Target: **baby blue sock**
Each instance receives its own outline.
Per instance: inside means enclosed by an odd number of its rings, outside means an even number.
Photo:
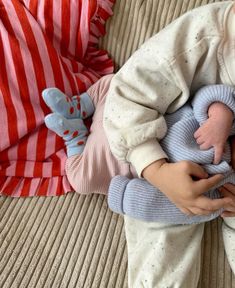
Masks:
[[[75,118],[79,118],[84,119],[92,115],[94,111],[94,106],[90,97],[87,93],[83,93],[79,96],[74,96],[70,98],[60,91],[59,89],[55,88],[47,88],[42,92],[42,96],[44,100],[47,105],[52,111],[53,112],[57,113],[69,119]]]
[[[49,129],[55,132],[58,136],[62,137],[65,142],[68,157],[75,155],[80,154],[83,152],[88,134],[88,131],[82,119],[67,119],[65,118],[61,115],[54,113],[50,114],[48,114],[45,118],[45,123],[48,128]]]

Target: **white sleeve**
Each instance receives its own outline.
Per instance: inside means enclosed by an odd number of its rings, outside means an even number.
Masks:
[[[143,169],[153,162],[162,158],[167,158],[166,154],[158,142],[165,136],[167,129],[164,115],[175,111],[186,103],[192,90],[197,90],[202,84],[217,83],[217,52],[220,41],[220,28],[212,21],[220,21],[223,17],[217,14],[221,12],[214,3],[206,8],[187,13],[156,35],[151,38],[135,53],[112,79],[105,106],[103,123],[112,153],[120,160],[128,161],[132,164],[140,176]],[[208,19],[206,27],[202,20],[204,18]]]
[[[141,175],[142,170],[151,163],[162,158],[167,158],[167,156],[161,147],[158,141],[162,139],[166,134],[167,128],[164,115],[169,105],[181,94],[181,90],[177,86],[172,79],[161,73],[160,65],[153,61],[149,62],[148,55],[142,50],[141,50],[144,55],[144,62],[138,60],[142,58],[138,52],[112,79],[105,106],[104,119],[104,125],[112,152],[118,159],[130,162],[134,166],[137,171],[138,175]]]

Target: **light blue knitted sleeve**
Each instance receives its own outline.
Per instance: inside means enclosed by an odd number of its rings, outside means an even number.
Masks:
[[[152,222],[157,222],[177,224],[188,224],[199,223],[209,221],[219,216],[222,210],[217,211],[207,216],[202,216],[198,215],[192,216],[188,216],[183,213],[160,191],[143,179],[136,178],[131,180],[124,176],[117,175],[113,179],[110,185],[108,197],[108,204],[111,210],[119,214],[124,214],[136,219]],[[218,189],[208,191],[205,195],[213,199],[216,199],[220,197]],[[228,173],[226,180],[234,183],[234,175]]]
[[[207,119],[208,117],[208,113],[207,113],[210,105],[215,102],[221,102],[229,107],[235,115],[235,91],[234,87],[227,85],[217,84],[219,85],[208,85],[201,88],[196,92],[191,102],[192,108],[193,106],[193,111],[195,118],[199,124],[200,125],[204,123]]]

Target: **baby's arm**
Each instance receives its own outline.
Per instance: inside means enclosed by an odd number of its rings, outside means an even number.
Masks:
[[[218,164],[221,160],[224,150],[225,144],[230,134],[234,116],[230,108],[224,104],[220,102],[215,102],[211,104],[208,110],[208,119],[202,125],[194,134],[196,141],[200,146],[200,149],[208,149],[214,146],[214,164]]]
[[[194,115],[198,122],[201,127],[195,132],[194,136],[201,149],[208,149],[214,147],[215,154],[214,157],[214,164],[218,164],[221,160],[224,150],[225,144],[228,138],[231,134],[231,130],[233,122],[235,111],[235,89],[228,85],[209,85],[203,87],[197,91],[192,101]]]

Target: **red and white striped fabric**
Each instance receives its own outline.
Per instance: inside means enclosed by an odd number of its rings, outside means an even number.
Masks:
[[[61,195],[72,190],[65,175],[65,165],[66,155],[63,141],[44,126],[44,116],[50,112],[42,100],[41,91],[47,87],[57,87],[70,96],[84,92],[88,87],[102,76],[113,72],[113,64],[105,51],[96,49],[98,38],[105,33],[104,27],[105,21],[112,13],[113,0],[0,0],[0,133],[0,194],[16,197],[25,196],[43,196]]]

